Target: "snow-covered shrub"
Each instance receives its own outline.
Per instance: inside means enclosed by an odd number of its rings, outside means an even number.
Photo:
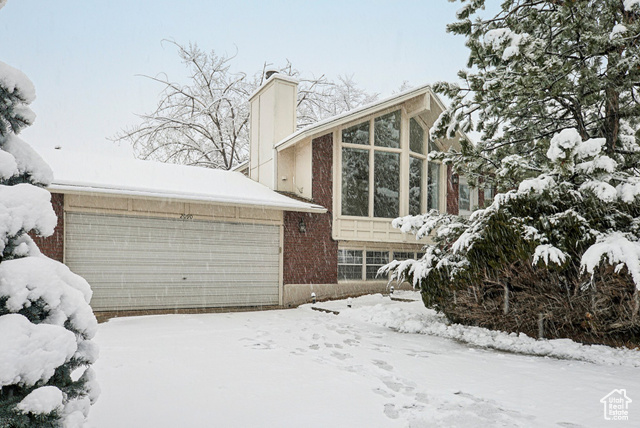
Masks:
[[[35,116],[28,106],[36,96],[33,85],[22,72],[0,62],[0,427],[62,426],[71,427],[83,425],[92,402],[96,399],[99,392],[90,366],[97,357],[97,348],[91,341],[97,329],[97,323],[90,306],[91,290],[86,281],[73,273],[64,265],[41,254],[28,232],[43,236],[51,235],[56,224],[56,216],[51,205],[49,192],[41,187],[50,183],[52,176],[50,168],[17,134],[33,122]]]
[[[488,206],[465,219],[456,216],[432,214],[397,219],[394,225],[422,237],[431,234],[434,243],[420,261],[389,264],[396,276],[408,278],[421,288],[425,301],[457,321],[537,335],[540,324],[549,336],[571,336],[581,340],[640,342],[640,148],[637,137],[640,126],[640,97],[636,86],[640,76],[640,6],[615,0],[587,0],[579,2],[534,1],[504,1],[495,17],[482,12],[486,0],[458,0],[465,4],[447,30],[465,36],[470,49],[469,68],[460,72],[461,84],[439,83],[433,88],[451,99],[451,105],[434,124],[431,138],[451,138],[459,131],[478,133],[476,145],[462,139],[460,150],[428,155],[450,165],[473,185],[482,180],[501,191]]]
[[[498,194],[488,207],[474,212],[469,219],[434,213],[395,219],[394,225],[404,231],[422,237],[431,235],[436,244],[428,247],[424,257],[416,262],[395,262],[387,266],[397,278],[408,279],[422,290],[425,303],[443,311],[454,321],[537,334],[539,314],[545,317],[548,335],[578,337],[584,340],[599,340],[599,336],[627,331],[637,335],[640,324],[639,310],[640,274],[640,193],[636,189],[640,182],[636,174],[619,170],[616,161],[603,153],[604,139],[582,140],[575,129],[567,129],[555,135],[549,142],[547,172],[522,182],[517,189]]]

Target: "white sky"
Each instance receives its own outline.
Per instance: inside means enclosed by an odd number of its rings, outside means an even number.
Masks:
[[[349,73],[363,89],[386,96],[397,90],[405,80],[414,85],[456,79],[456,71],[464,67],[467,57],[464,39],[446,33],[444,26],[455,19],[454,13],[461,5],[443,0],[402,1],[244,1],[224,2],[214,1],[122,0],[100,1],[74,0],[45,1],[41,0],[10,0],[0,12],[0,60],[22,70],[35,84],[38,96],[32,107],[38,116],[34,125],[23,132],[22,137],[36,148],[51,148],[58,145],[71,149],[127,154],[130,150],[107,140],[123,128],[138,123],[136,115],[154,110],[162,86],[137,75],[166,72],[172,80],[184,81],[185,71],[171,44],[161,44],[161,39],[172,39],[180,43],[196,42],[202,49],[231,54],[238,50],[234,70],[254,74],[265,61],[283,66],[288,58],[303,74],[326,75],[330,78]]]

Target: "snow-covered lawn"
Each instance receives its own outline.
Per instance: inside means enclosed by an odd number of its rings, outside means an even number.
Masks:
[[[345,300],[315,305],[341,311],[338,315],[311,310],[311,304],[292,310],[194,315],[167,315],[115,319],[101,325],[95,339],[101,348],[100,360],[94,365],[103,394],[92,408],[89,421],[96,427],[450,427],[519,426],[523,427],[640,426],[640,351],[621,352],[604,347],[582,347],[567,341],[534,342],[527,338],[492,334],[485,330],[448,327],[434,313],[425,309],[420,302],[405,303],[377,295],[353,299],[353,308],[347,308]],[[629,422],[605,421],[601,398],[613,390],[622,388],[633,401],[629,406]],[[502,349],[518,349],[550,355],[564,355],[565,359],[511,353],[466,343],[461,340]],[[414,293],[403,296],[417,298]]]

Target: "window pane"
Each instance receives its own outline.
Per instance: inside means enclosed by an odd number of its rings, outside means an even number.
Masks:
[[[342,153],[342,214],[356,216],[368,216],[369,180],[369,150],[364,150],[347,148],[343,148]]]
[[[342,132],[342,143],[359,144],[369,145],[369,121],[344,129]]]
[[[470,211],[471,208],[470,203],[470,189],[467,184],[459,183],[459,210]]]
[[[378,117],[374,121],[374,144],[377,146],[395,148],[400,148],[400,112],[399,110],[392,113]]]
[[[386,251],[366,251],[366,279],[376,279],[376,275],[379,268],[389,263],[389,253]],[[386,279],[382,277],[378,279]]]
[[[400,160],[400,153],[389,153],[376,151],[374,155],[374,217],[394,218],[399,216]]]
[[[495,196],[493,187],[485,187],[484,190],[484,197],[485,205],[489,205],[492,203]]]
[[[362,280],[362,266],[346,265],[338,265],[338,280]]]
[[[414,257],[414,253],[412,252],[398,252],[394,251],[393,254],[393,259],[397,261],[401,261],[411,259],[415,258]]]
[[[338,280],[347,280],[351,279],[362,280],[362,274],[363,252],[359,250],[346,250],[340,249],[338,252]]]
[[[417,215],[421,213],[422,209],[422,202],[423,194],[422,187],[423,179],[422,181],[423,163],[421,159],[410,157],[409,180],[409,215]]]
[[[427,200],[427,210],[435,209],[440,210],[439,204],[440,186],[440,164],[432,162],[428,162],[428,184],[427,193],[428,191]]]
[[[423,150],[424,148],[424,131],[421,125],[414,119],[410,119],[410,150],[417,153],[424,154]]]
[[[349,250],[340,249],[338,252],[338,264],[357,264],[361,266],[363,261],[363,255],[361,250]]]

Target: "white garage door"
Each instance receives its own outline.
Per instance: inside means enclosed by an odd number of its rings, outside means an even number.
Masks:
[[[65,261],[70,268],[89,282],[94,292],[91,304],[94,310],[120,310],[275,305],[279,302],[279,254],[280,226],[188,220],[161,219],[76,213],[67,213],[65,228]]]

